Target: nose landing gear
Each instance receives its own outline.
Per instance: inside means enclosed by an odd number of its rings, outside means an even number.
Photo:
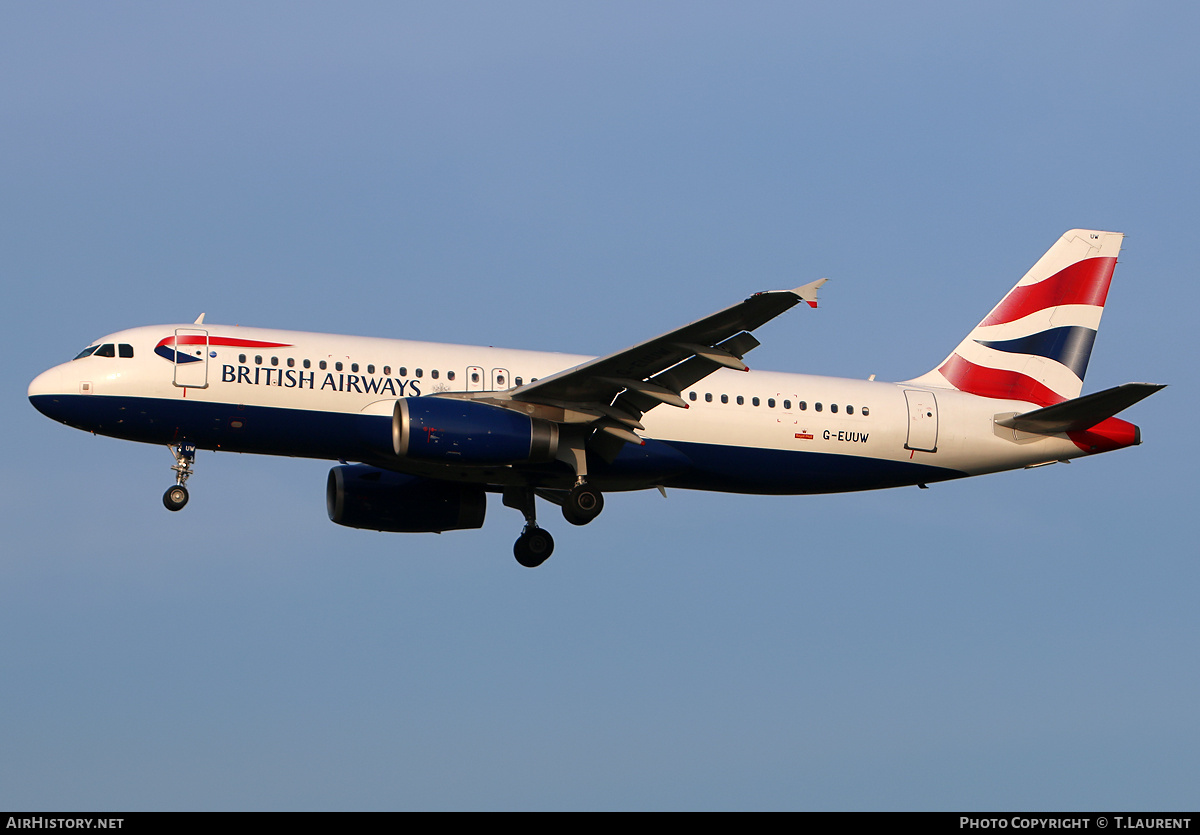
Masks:
[[[189,499],[189,495],[185,484],[189,477],[193,474],[192,465],[194,461],[196,448],[194,444],[184,443],[168,445],[176,463],[171,468],[176,474],[176,484],[168,489],[163,496],[163,504],[169,511],[178,511],[186,505]]]

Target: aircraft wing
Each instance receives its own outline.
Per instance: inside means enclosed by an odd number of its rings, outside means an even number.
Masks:
[[[817,307],[817,289],[828,280],[821,279],[791,290],[758,293],[739,303],[684,326],[623,350],[557,373],[509,392],[514,401],[595,412],[604,418],[596,427],[625,440],[641,442],[628,428],[642,428],[638,420],[647,411],[663,403],[686,408],[680,392],[722,367],[748,370],[741,358],[760,343],[749,333],[802,301]]]

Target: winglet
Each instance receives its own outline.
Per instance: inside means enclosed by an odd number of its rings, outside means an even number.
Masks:
[[[792,290],[791,292],[807,303],[812,308],[817,308],[818,289],[830,279],[822,278],[815,281]]]
[[[204,319],[206,314],[202,312],[193,324],[199,325],[204,323]]]

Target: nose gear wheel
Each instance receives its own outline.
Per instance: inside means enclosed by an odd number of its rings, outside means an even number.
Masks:
[[[168,489],[163,496],[163,504],[169,511],[178,511],[186,505],[189,499],[189,494],[185,484],[193,473],[192,465],[195,459],[196,448],[194,444],[181,442],[167,446],[176,462],[170,469],[176,473],[176,484]]]

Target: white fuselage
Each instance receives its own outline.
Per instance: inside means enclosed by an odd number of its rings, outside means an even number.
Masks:
[[[131,329],[106,336],[95,344],[132,347],[132,357],[90,355],[49,369],[33,381],[28,392],[38,409],[65,423],[102,434],[153,443],[191,442],[202,448],[363,461],[396,470],[429,474],[431,468],[362,449],[359,433],[348,429],[356,419],[389,417],[398,398],[511,389],[583,363],[588,356],[215,325],[165,325]],[[816,493],[921,483],[1016,468],[1080,456],[1088,452],[1065,435],[1031,435],[996,426],[995,419],[1030,410],[1030,403],[992,399],[926,385],[867,381],[786,373],[720,369],[682,393],[688,409],[660,405],[643,416],[644,460],[625,466],[639,451],[633,443],[598,477],[611,490],[663,485],[757,493]],[[506,483],[516,477],[493,468],[438,473],[443,478]],[[173,358],[174,340],[188,333],[203,341],[185,347]],[[669,464],[657,469],[657,448],[670,449]]]

